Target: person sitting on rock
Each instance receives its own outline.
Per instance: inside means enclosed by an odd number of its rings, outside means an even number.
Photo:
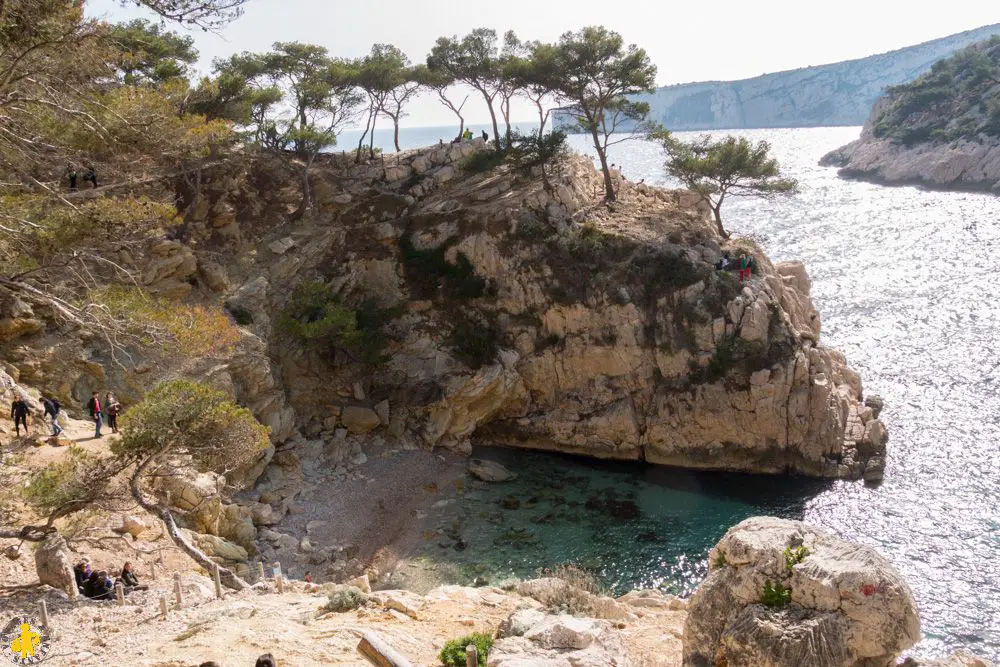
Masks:
[[[101,571],[97,572],[93,572],[86,582],[84,593],[88,598],[96,600],[109,600],[113,598],[113,584],[106,571]]]
[[[144,585],[140,585],[138,578],[133,569],[131,562],[125,562],[120,575],[119,579],[122,583],[124,590],[126,594],[134,590],[147,590],[148,586]]]
[[[255,664],[255,667],[276,667],[276,662],[274,656],[270,653],[266,653],[258,657]]]
[[[21,394],[17,394],[11,405],[11,417],[14,421],[17,436],[20,437],[20,428],[23,424],[25,431],[25,436],[29,435],[27,420],[29,412],[29,407]]]
[[[79,593],[85,594],[86,584],[92,573],[90,563],[83,561],[74,566],[74,575]]]

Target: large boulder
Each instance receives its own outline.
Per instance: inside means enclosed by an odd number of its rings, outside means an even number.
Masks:
[[[53,533],[42,542],[35,552],[35,561],[37,574],[40,583],[64,591],[72,599],[76,598],[77,590],[70,553],[66,542],[60,535]]]
[[[713,667],[722,663],[730,667],[886,667],[896,664],[897,655],[920,640],[920,624],[913,595],[899,573],[877,552],[803,523],[770,517],[753,517],[730,529],[709,555],[710,573],[692,598],[684,630],[683,667]]]
[[[488,663],[489,667],[527,667],[537,665],[552,667],[629,667],[633,664],[622,640],[609,622],[588,618],[579,618],[567,615],[549,615],[533,610],[520,610],[504,623],[505,637],[497,641],[490,653]]]

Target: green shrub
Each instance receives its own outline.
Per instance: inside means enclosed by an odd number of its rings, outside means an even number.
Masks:
[[[449,341],[456,352],[456,356],[473,369],[478,369],[485,365],[490,363],[495,359],[500,347],[500,332],[494,323],[487,321],[480,321],[467,317],[459,320],[454,326]]]
[[[740,373],[747,376],[751,373],[766,367],[768,359],[766,345],[757,341],[752,342],[735,335],[724,335],[719,341],[706,367],[691,366],[690,380],[694,383],[713,383],[721,380],[731,373]]]
[[[508,151],[503,149],[491,148],[481,150],[466,158],[460,164],[462,169],[470,173],[483,173],[491,171],[500,166],[508,156]]]
[[[328,602],[321,608],[325,612],[336,612],[340,613],[350,611],[358,608],[365,604],[368,600],[368,596],[361,590],[353,586],[349,586],[335,591],[329,595]]]
[[[412,290],[420,298],[433,298],[437,293],[439,287],[443,289],[448,297],[459,299],[477,298],[486,295],[486,281],[475,273],[474,269],[468,257],[458,252],[455,263],[449,262],[446,257],[447,251],[455,242],[446,243],[434,248],[422,250],[415,247],[409,235],[403,235],[399,242],[404,268]]]
[[[242,326],[248,326],[253,324],[253,317],[251,312],[244,306],[233,306],[228,309],[237,325]]]
[[[344,306],[323,282],[307,281],[297,287],[288,304],[279,314],[276,324],[278,331],[303,342],[345,351],[369,363],[378,363],[384,360],[383,352],[387,342],[385,326],[394,316],[394,311],[377,308],[372,301],[366,301],[357,309]]]
[[[476,646],[479,666],[486,667],[489,652],[493,645],[493,638],[483,633],[474,633],[457,639],[448,641],[439,654],[440,662],[447,667],[466,667],[466,647],[471,644]]]
[[[790,546],[784,550],[784,557],[787,570],[792,570],[794,566],[804,561],[805,558],[810,555],[810,551],[805,545],[795,546],[796,547]]]
[[[778,608],[786,606],[791,602],[791,596],[792,592],[790,587],[783,586],[780,582],[772,582],[768,579],[765,583],[760,602],[766,606]]]

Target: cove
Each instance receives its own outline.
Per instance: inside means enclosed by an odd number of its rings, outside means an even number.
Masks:
[[[557,564],[571,563],[595,574],[612,592],[622,593],[635,588],[656,588],[678,595],[690,594],[707,572],[707,554],[728,528],[750,516],[765,515],[802,520],[808,500],[829,487],[832,482],[807,478],[693,471],[641,463],[597,460],[561,454],[478,446],[472,456],[498,461],[518,475],[515,480],[491,484],[469,478],[442,491],[441,498],[429,511],[418,557],[435,565],[439,575],[450,583],[470,584],[477,578],[494,584],[506,578],[530,578]]]

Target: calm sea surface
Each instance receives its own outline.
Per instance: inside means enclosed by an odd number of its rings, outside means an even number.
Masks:
[[[800,180],[801,194],[778,202],[734,201],[722,211],[731,231],[760,235],[772,260],[804,260],[813,281],[813,298],[823,317],[823,342],[844,352],[865,383],[866,392],[883,395],[890,441],[885,483],[875,489],[852,483],[687,472],[654,467],[598,462],[521,452],[489,451],[522,475],[514,483],[490,486],[472,484],[434,510],[439,535],[427,543],[425,557],[460,577],[534,574],[538,568],[569,560],[594,569],[613,587],[655,586],[685,594],[704,576],[706,552],[728,527],[746,517],[763,513],[803,519],[879,549],[902,571],[919,601],[925,637],[916,652],[930,657],[961,647],[1000,659],[1000,301],[997,297],[1000,253],[1000,198],[980,194],[929,192],[910,187],[890,188],[838,179],[834,169],[816,166],[822,154],[855,138],[860,128],[820,128],[737,132],[753,139],[767,139],[788,174]],[[630,179],[666,184],[657,147],[639,142],[620,145],[611,157]],[[402,131],[403,149],[448,140],[457,128],[422,128]],[[569,139],[576,150],[593,155],[583,136]],[[375,142],[392,149],[388,131]]]

